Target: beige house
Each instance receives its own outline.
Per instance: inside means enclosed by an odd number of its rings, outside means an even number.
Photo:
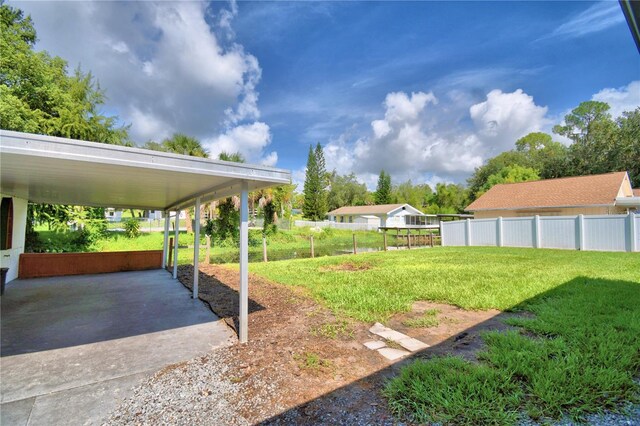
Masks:
[[[632,189],[627,172],[616,172],[604,174],[573,177],[507,184],[497,184],[468,206],[466,210],[473,213],[475,219],[502,217],[522,217],[538,215],[553,216],[578,215],[578,214],[593,215],[624,214],[640,208],[640,194],[638,189]]]

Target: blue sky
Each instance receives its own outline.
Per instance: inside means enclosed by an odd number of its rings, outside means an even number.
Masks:
[[[297,182],[302,179],[309,144],[321,143],[325,148],[328,166],[342,173],[354,172],[372,188],[382,166],[389,171],[395,183],[409,179],[415,183],[444,181],[463,182],[483,160],[513,146],[516,139],[532,131],[547,131],[582,100],[597,99],[611,103],[613,115],[640,106],[640,58],[617,1],[601,2],[248,2],[228,3],[12,2],[33,16],[40,40],[38,46],[93,71],[110,98],[104,109],[130,124],[135,141],[158,140],[178,131],[199,137],[214,155],[222,150],[242,152],[251,161],[292,169]]]

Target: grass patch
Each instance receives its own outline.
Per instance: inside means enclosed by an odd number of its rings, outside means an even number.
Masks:
[[[333,363],[329,360],[324,359],[320,357],[317,353],[313,352],[305,352],[301,354],[297,354],[292,357],[296,360],[300,369],[314,370],[319,371],[317,370],[329,369],[333,367]]]
[[[479,363],[471,363],[455,358],[445,358],[416,362],[404,368],[399,376],[387,384],[385,393],[394,412],[419,423],[470,424],[512,424],[518,422],[524,413],[535,419],[557,419],[567,415],[575,421],[583,421],[588,414],[620,410],[626,403],[639,401],[639,389],[635,381],[640,373],[640,256],[636,253],[592,252],[478,247],[446,248],[358,255],[358,261],[372,264],[376,267],[353,274],[337,271],[317,272],[321,269],[344,263],[344,257],[278,262],[252,265],[252,271],[278,282],[307,288],[316,299],[336,312],[369,322],[384,322],[392,314],[409,311],[413,302],[423,300],[453,304],[466,309],[495,309],[531,312],[535,315],[509,320],[521,330],[503,333],[491,332],[483,336],[488,347],[479,356]]]
[[[404,368],[398,377],[390,381],[383,392],[389,401],[389,407],[396,415],[409,417],[413,421],[420,424],[440,423],[445,424],[480,425],[506,424],[515,422],[517,418],[517,409],[523,397],[521,389],[510,381],[509,375],[499,370],[483,366],[478,366],[458,358],[443,358],[430,361],[417,361]]]
[[[349,325],[348,321],[344,320],[336,320],[338,321],[325,323],[315,327],[311,328],[311,334],[315,336],[326,337],[324,338],[333,339],[342,338],[349,339],[353,337],[354,333],[353,329]]]
[[[405,348],[401,345],[395,341],[388,339],[384,339],[386,346],[392,349],[396,349],[406,351],[406,348]]]
[[[480,375],[490,371],[495,374],[484,376],[485,393],[468,393],[468,384],[463,381],[458,383],[459,370],[438,372],[440,383],[431,392],[444,392],[451,403],[445,407],[439,406],[431,395],[426,400],[420,393],[425,379],[423,374],[411,373],[418,370],[434,368],[451,359],[414,363],[388,384],[386,393],[397,414],[414,416],[422,422],[442,421],[456,423],[465,423],[454,416],[458,411],[477,409],[483,415],[482,406],[494,388],[516,389],[516,395],[523,395],[516,406],[535,419],[559,419],[565,415],[578,422],[583,421],[587,415],[606,411],[618,411],[627,401],[639,402],[639,389],[634,380],[640,372],[640,287],[637,282],[629,282],[578,278],[524,303],[518,307],[535,313],[535,317],[513,319],[508,322],[521,327],[521,331],[489,332],[483,335],[488,348],[479,355],[480,364],[469,364],[464,367],[465,374]],[[517,419],[502,414],[513,411],[513,401],[509,399],[495,399],[492,408],[498,415],[494,423],[513,424]],[[480,423],[485,423],[475,417],[478,413],[469,411],[469,416]],[[465,394],[467,398],[463,401],[457,399],[458,394]],[[422,364],[433,364],[428,368]]]
[[[439,310],[437,309],[427,309],[421,317],[409,319],[403,321],[403,325],[412,328],[424,328],[435,327],[440,324],[439,320],[437,317]]]
[[[376,267],[353,274],[328,270],[346,262],[346,256],[339,256],[252,264],[249,270],[276,282],[308,288],[313,297],[333,310],[367,322],[385,322],[392,314],[409,311],[413,302],[423,300],[453,304],[465,309],[514,309],[524,301],[557,287],[578,277],[640,282],[640,256],[636,253],[588,252],[581,251],[524,249],[483,247],[441,247],[427,250],[397,251],[357,254],[357,263],[368,263]],[[326,272],[318,273],[323,268]]]

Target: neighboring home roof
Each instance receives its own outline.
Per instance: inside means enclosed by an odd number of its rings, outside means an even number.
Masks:
[[[636,197],[640,197],[640,188],[635,188],[631,191],[633,191],[633,196]]]
[[[496,185],[467,207],[467,211],[536,208],[549,207],[606,206],[614,205],[625,179],[629,186],[627,172],[615,172],[613,173],[554,179],[517,183]]]
[[[418,210],[407,204],[386,204],[384,205],[353,206],[347,206],[341,207],[328,213],[328,214],[333,215],[355,215],[388,214],[394,211],[403,207],[407,207],[412,210]]]

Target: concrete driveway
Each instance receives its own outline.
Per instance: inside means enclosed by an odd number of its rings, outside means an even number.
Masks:
[[[1,300],[0,425],[97,424],[116,407],[119,401],[131,394],[132,387],[166,365],[193,358],[214,348],[233,344],[237,337],[201,301],[191,299],[190,292],[163,270],[20,280],[9,283]]]

